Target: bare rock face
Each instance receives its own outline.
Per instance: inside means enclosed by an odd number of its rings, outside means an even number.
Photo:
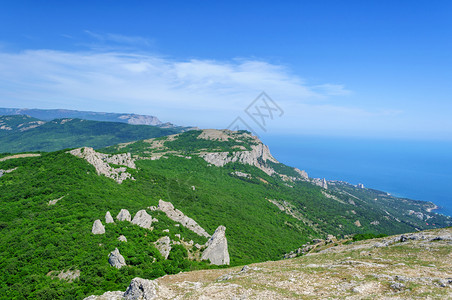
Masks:
[[[152,218],[145,210],[141,210],[139,211],[138,211],[132,221],[132,223],[139,226],[143,228],[150,229],[152,224],[153,219]]]
[[[105,228],[99,219],[98,219],[93,223],[92,232],[94,234],[105,234]]]
[[[83,299],[84,300],[122,300],[123,298],[124,293],[120,291],[112,291],[114,292],[108,291],[101,295],[92,295]]]
[[[114,179],[117,183],[121,184],[125,180],[130,178],[133,179],[130,173],[127,173],[127,167],[135,169],[136,168],[134,160],[132,158],[130,153],[118,154],[114,155],[110,155],[97,152],[92,148],[87,147],[75,149],[69,152],[73,155],[85,159],[89,163],[94,166],[98,175],[105,175],[106,177]],[[114,168],[109,165],[110,163],[113,164],[124,166],[119,168]]]
[[[127,242],[127,238],[123,235],[120,235],[118,238],[119,241],[123,242]]]
[[[294,170],[303,178],[301,179],[308,180],[309,180],[309,177],[306,171],[298,169],[299,168],[294,168]]]
[[[93,295],[83,299],[85,300],[150,300],[157,299],[157,291],[158,285],[156,281],[144,279],[136,277],[131,282],[129,286],[125,292],[117,291],[110,292],[112,291],[107,292],[102,295]]]
[[[210,236],[197,222],[190,218],[186,216],[179,210],[175,209],[172,203],[163,201],[164,200],[159,200],[159,202],[158,209],[166,213],[167,216],[174,221],[180,223],[185,227],[199,235],[202,236],[209,238]]]
[[[164,258],[167,259],[171,250],[171,244],[170,246],[171,241],[169,237],[167,236],[163,236],[165,237],[162,237],[155,242],[154,243],[155,246]]]
[[[130,223],[131,219],[131,216],[128,210],[126,209],[121,209],[120,213],[118,214],[116,218],[120,221],[129,221]]]
[[[125,260],[123,256],[120,253],[117,247],[115,250],[110,253],[109,256],[109,260],[108,260],[111,266],[115,267],[118,269],[122,268],[122,267],[126,266]]]
[[[132,280],[123,297],[128,300],[149,300],[156,299],[157,295],[157,289],[158,285],[155,281],[151,280],[144,279],[136,277]]]
[[[325,189],[328,189],[328,183],[324,177],[323,179],[317,178],[312,178],[311,181],[312,184],[319,186]]]
[[[202,254],[202,259],[205,260],[210,259],[211,264],[220,265],[229,265],[230,261],[228,250],[227,241],[225,234],[226,228],[225,226],[219,226],[211,237],[206,244],[207,248]]]
[[[108,210],[105,216],[105,219],[107,224],[110,223],[114,223],[114,221],[109,211]]]
[[[252,165],[257,167],[269,175],[275,174],[275,170],[261,163],[261,161],[265,162],[268,160],[275,163],[279,162],[271,155],[268,147],[258,140],[258,145],[251,145],[252,151],[240,151],[234,152],[232,157],[229,152],[213,152],[201,154],[200,155],[204,160],[216,166],[221,167],[228,163],[233,162],[238,162],[244,164]]]

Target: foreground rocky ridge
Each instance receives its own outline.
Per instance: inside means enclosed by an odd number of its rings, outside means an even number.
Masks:
[[[348,245],[325,245],[317,251],[301,257],[282,261],[268,262],[227,269],[189,272],[168,276],[153,280],[134,279],[129,287],[126,292],[108,292],[101,296],[89,296],[87,300],[121,299],[288,299],[311,298],[335,298],[358,299],[368,298],[405,299],[421,298],[426,299],[447,299],[452,297],[452,228],[441,229],[379,239],[356,242]],[[136,290],[137,285],[143,286],[136,298],[131,298],[127,291]]]

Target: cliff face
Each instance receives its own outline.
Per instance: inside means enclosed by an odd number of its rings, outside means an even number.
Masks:
[[[199,155],[210,164],[221,167],[228,163],[238,162],[239,163],[255,166],[257,167],[269,175],[275,174],[275,170],[270,167],[266,166],[265,162],[270,161],[275,163],[279,163],[271,154],[267,145],[260,143],[257,145],[251,145],[252,151],[241,151],[233,152],[232,155],[228,152],[219,152],[203,153]]]
[[[136,168],[134,160],[131,157],[130,153],[118,154],[114,155],[110,155],[97,152],[92,148],[88,147],[85,147],[72,150],[68,152],[75,156],[85,159],[89,163],[95,167],[98,174],[101,175],[101,174],[113,179],[118,183],[122,183],[125,179],[133,179],[130,173],[127,173],[127,167],[134,169]],[[125,167],[115,168],[110,166],[110,164],[120,165]]]

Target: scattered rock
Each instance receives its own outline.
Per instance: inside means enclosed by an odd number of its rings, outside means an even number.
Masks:
[[[121,209],[121,210],[117,216],[116,218],[120,221],[129,221],[130,223],[131,219],[131,216],[128,210],[126,209]]]
[[[394,290],[399,291],[405,288],[405,285],[402,283],[398,282],[394,282],[389,286]]]
[[[159,238],[154,244],[155,246],[164,258],[167,259],[171,250],[171,246],[170,245],[171,241],[169,237],[167,236],[166,236]]]
[[[117,247],[115,250],[110,253],[109,256],[109,260],[108,260],[111,266],[115,267],[118,269],[122,268],[122,267],[126,266],[125,260],[123,256],[120,253]]]
[[[109,211],[108,210],[105,216],[105,219],[107,224],[110,223],[114,223],[114,221]]]
[[[361,227],[361,224],[359,220],[355,221],[354,223],[357,227]]]
[[[136,277],[132,280],[123,297],[128,300],[151,300],[157,298],[157,288],[158,286],[156,282],[152,280],[149,280]]]
[[[186,216],[179,210],[175,209],[173,205],[169,202],[166,202],[162,200],[159,200],[159,202],[158,209],[164,212],[171,219],[176,222],[180,223],[185,227],[199,235],[202,236],[209,238],[210,236],[197,222],[190,218]]]
[[[179,234],[175,234],[175,238],[176,237],[179,239],[181,239],[181,235]]]
[[[227,240],[225,235],[226,227],[224,226],[219,226],[214,233],[211,238],[207,241],[206,245],[207,247],[202,254],[202,259],[205,260],[210,259],[211,264],[220,265],[229,265],[230,261],[228,250]]]
[[[112,291],[107,292],[99,296],[93,295],[83,299],[85,300],[151,300],[156,299],[157,295],[157,289],[158,285],[155,281],[151,280],[143,279],[137,277],[132,280],[129,286],[125,292],[117,291],[110,292]]]
[[[161,232],[169,233],[169,229],[165,229]]]
[[[50,200],[48,204],[50,206],[51,205],[55,205],[58,201],[63,199],[65,196],[63,196],[59,198],[58,199]]]
[[[119,241],[123,242],[127,242],[127,238],[123,235],[120,235],[118,238]]]
[[[139,211],[138,211],[132,221],[132,223],[139,226],[143,228],[150,229],[152,224],[153,219],[152,218],[145,210],[141,210]]]
[[[99,219],[97,219],[93,224],[92,229],[92,233],[95,234],[104,234],[105,232],[105,228]]]

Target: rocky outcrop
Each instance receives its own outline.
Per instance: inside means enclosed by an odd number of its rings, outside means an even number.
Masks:
[[[125,292],[117,291],[110,291],[98,296],[93,295],[83,299],[85,300],[150,300],[157,299],[158,292],[157,290],[158,286],[157,282],[153,280],[149,280],[136,277],[133,279]]]
[[[328,189],[328,183],[324,177],[323,179],[317,178],[312,178],[311,180],[311,184],[312,182],[313,184],[321,187],[325,189]]]
[[[157,288],[158,286],[156,282],[152,280],[149,280],[136,277],[132,280],[123,297],[128,300],[151,300],[157,298]]]
[[[155,246],[164,258],[167,259],[171,250],[171,244],[170,246],[171,241],[169,237],[167,236],[166,236],[159,238],[154,244]]]
[[[162,211],[171,219],[176,222],[182,223],[182,227],[183,226],[201,236],[203,236],[209,238],[210,236],[197,222],[190,218],[186,216],[179,210],[174,208],[174,207],[171,202],[166,202],[162,200],[159,200],[159,204],[157,209],[161,210]]]
[[[303,180],[309,180],[309,178],[307,172],[303,170],[297,169],[299,168],[294,168],[294,169],[300,176]]]
[[[132,223],[139,226],[143,228],[150,229],[152,224],[153,219],[152,218],[145,210],[141,210],[139,211],[138,211],[132,221]]]
[[[123,235],[121,235],[118,237],[118,241],[125,242],[127,242],[127,238]]]
[[[101,295],[92,295],[83,299],[84,300],[123,300],[123,298],[124,292],[118,291],[108,291]]]
[[[107,224],[110,223],[114,223],[114,221],[112,217],[110,212],[108,210],[105,216],[105,220]]]
[[[225,235],[226,227],[224,226],[219,226],[211,237],[206,244],[207,247],[202,254],[202,259],[205,260],[210,259],[211,264],[220,265],[229,265],[230,261],[228,250],[227,240]]]
[[[97,219],[93,224],[92,229],[92,233],[95,234],[104,234],[105,232],[105,228],[99,219]]]
[[[17,168],[16,166],[16,168],[5,170],[1,170],[0,168],[0,177],[1,177],[5,174],[10,173],[16,170]]]
[[[130,173],[126,172],[128,167],[134,169],[136,168],[134,160],[132,158],[130,153],[127,153],[111,155],[97,152],[92,148],[88,147],[81,148],[75,149],[69,152],[73,155],[85,159],[89,163],[94,166],[98,175],[103,175],[109,178],[114,179],[117,183],[121,184],[124,180],[129,179],[133,179]],[[125,167],[115,168],[110,166],[109,164],[112,164],[124,166]]]
[[[241,151],[233,152],[232,155],[228,152],[217,152],[201,153],[200,156],[206,161],[216,166],[221,167],[228,163],[235,162],[251,165],[257,167],[269,175],[273,175],[276,171],[266,165],[265,162],[270,161],[275,163],[279,163],[270,153],[268,147],[260,142],[256,145],[251,145],[252,151]]]
[[[49,207],[51,205],[55,205],[58,201],[63,199],[65,196],[63,196],[57,199],[51,200],[48,202]]]
[[[131,216],[128,210],[126,209],[121,209],[121,210],[117,216],[117,220],[122,221],[129,221],[130,223],[131,219]]]
[[[108,260],[111,266],[115,267],[118,269],[122,268],[122,267],[126,266],[125,260],[123,256],[120,253],[117,247],[116,249],[109,254],[109,258]]]

